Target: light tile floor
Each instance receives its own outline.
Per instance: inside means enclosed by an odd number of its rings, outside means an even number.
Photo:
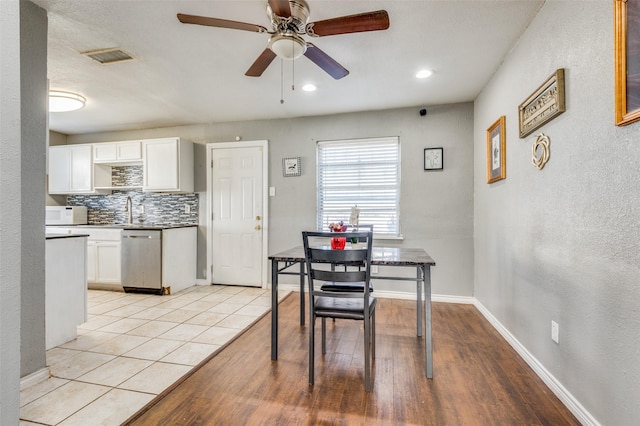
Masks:
[[[88,299],[89,320],[78,328],[78,338],[47,351],[46,358],[52,377],[20,391],[20,425],[119,425],[199,363],[256,321],[271,308],[270,289],[213,285],[209,286],[194,286],[174,294],[162,296],[95,290],[89,290]],[[289,292],[282,292],[278,295],[280,300]]]

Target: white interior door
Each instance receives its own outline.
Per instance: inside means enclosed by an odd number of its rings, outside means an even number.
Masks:
[[[262,146],[251,146],[247,147],[211,148],[211,189],[210,193],[211,207],[211,266],[211,282],[217,284],[263,286],[263,263],[264,255],[263,240],[264,236],[263,191],[263,159],[264,151]]]

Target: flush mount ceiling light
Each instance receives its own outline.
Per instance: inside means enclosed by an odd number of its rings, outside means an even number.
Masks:
[[[63,91],[51,90],[49,93],[49,112],[65,112],[79,110],[85,106],[86,100],[83,96],[75,93]]]
[[[430,70],[426,69],[422,70],[421,70],[416,74],[416,78],[422,79],[427,78],[433,74],[434,73]]]
[[[307,46],[303,39],[295,33],[289,32],[283,32],[285,33],[275,34],[269,39],[269,47],[278,57],[289,60],[293,60],[303,55],[307,51]]]
[[[316,90],[318,88],[313,84],[309,84],[311,83],[307,84],[306,84],[302,87],[303,91],[312,92]]]

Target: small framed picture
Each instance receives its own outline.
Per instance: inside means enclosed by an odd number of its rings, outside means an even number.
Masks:
[[[491,183],[506,178],[506,149],[505,116],[501,116],[495,123],[488,128],[486,133],[487,155],[487,183]]]
[[[288,157],[282,159],[283,175],[284,177],[301,176],[301,157]]]
[[[424,148],[424,170],[427,171],[439,170],[443,170],[443,147],[438,147],[436,148]]]

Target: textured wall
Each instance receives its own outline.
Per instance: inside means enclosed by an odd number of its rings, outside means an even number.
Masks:
[[[0,102],[0,199],[0,343],[0,425],[18,424],[20,377],[45,367],[44,298],[44,228],[42,224],[44,215],[44,167],[46,128],[45,104],[46,94],[46,48],[47,20],[45,12],[29,2],[1,1],[0,7],[0,84],[2,95]]]
[[[473,147],[472,143],[473,107],[471,103],[461,104],[428,107],[428,116],[420,117],[418,107],[327,116],[190,126],[129,132],[119,132],[68,136],[68,143],[80,143],[176,136],[195,141],[195,187],[200,196],[200,224],[198,255],[198,277],[204,277],[203,269],[206,264],[206,218],[203,210],[206,206],[206,143],[234,141],[237,135],[244,140],[269,140],[269,185],[276,187],[276,197],[269,197],[269,253],[274,253],[301,244],[301,230],[315,229],[316,199],[315,144],[317,140],[399,136],[401,143],[402,194],[401,199],[401,226],[405,241],[378,241],[377,244],[424,247],[438,263],[432,272],[434,294],[472,296],[473,240]],[[424,172],[423,167],[423,150],[427,147],[444,147],[444,170],[440,172]],[[282,177],[282,157],[302,156],[302,177]],[[376,288],[415,294],[415,285],[408,282],[378,283]]]
[[[639,229],[640,207],[638,153],[640,146],[640,122],[624,128],[614,126],[613,21],[611,1],[547,1],[534,21],[475,102],[475,296],[602,425],[636,425],[640,416],[638,397],[640,393],[640,308]],[[567,111],[524,139],[518,139],[517,107],[558,68],[565,68]],[[491,185],[486,184],[485,130],[501,115],[507,115],[507,179]],[[543,170],[539,171],[531,165],[531,145],[540,131],[551,137],[551,159]],[[560,325],[559,345],[550,340],[551,319]]]
[[[45,11],[32,3],[24,0],[21,4],[21,54],[20,58],[21,80],[21,167],[19,184],[21,201],[20,205],[21,221],[21,377],[25,376],[45,367],[45,326],[44,321],[45,299],[45,234],[43,226],[45,195],[45,160],[47,129],[46,107],[47,97],[47,16]]]

